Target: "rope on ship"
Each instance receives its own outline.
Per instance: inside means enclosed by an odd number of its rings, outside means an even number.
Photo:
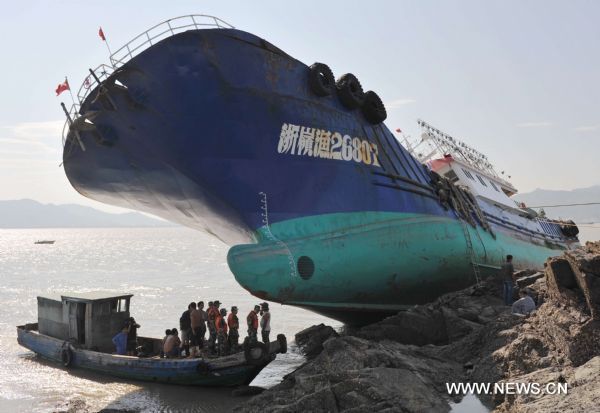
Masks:
[[[433,171],[431,171],[432,182],[435,187],[435,191],[442,205],[447,208],[450,207],[455,211],[460,219],[475,228],[478,224],[495,239],[495,234],[491,228],[487,219],[472,194],[468,191],[460,187],[455,185],[449,180]]]

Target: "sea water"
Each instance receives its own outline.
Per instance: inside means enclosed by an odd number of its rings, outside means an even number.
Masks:
[[[179,326],[179,318],[190,302],[219,300],[228,311],[232,305],[238,306],[242,325],[247,314],[260,301],[238,285],[226,264],[227,245],[203,233],[180,227],[167,228],[103,229],[40,229],[0,230],[0,390],[0,412],[42,412],[60,410],[70,402],[84,399],[91,412],[106,408],[151,411],[224,412],[245,399],[231,397],[231,389],[211,389],[126,381],[75,369],[67,370],[56,364],[42,361],[31,352],[17,344],[15,326],[37,321],[37,295],[53,293],[101,291],[112,293],[132,293],[131,314],[141,326],[138,335],[163,338],[165,329]],[[338,322],[298,308],[271,303],[272,336],[283,332],[291,342],[295,333],[313,324],[324,323],[338,327]],[[278,383],[282,377],[305,360],[292,346],[291,351],[278,357],[254,380],[253,385],[269,387]],[[36,240],[55,240],[54,245],[35,245]],[[242,340],[246,329],[240,328]]]
[[[0,412],[43,412],[61,410],[71,401],[84,400],[91,411],[109,408],[128,410],[159,411],[216,412],[227,411],[245,399],[231,397],[231,389],[211,389],[120,380],[79,370],[67,370],[56,364],[45,362],[17,344],[15,326],[37,321],[37,295],[51,293],[101,291],[113,293],[133,293],[131,312],[141,326],[138,334],[145,336],[162,337],[166,328],[179,327],[178,319],[190,301],[221,301],[227,309],[237,304],[242,321],[253,306],[260,302],[236,283],[226,264],[227,245],[205,234],[180,227],[152,229],[49,229],[0,230]],[[304,310],[272,303],[272,336],[283,332],[291,342],[295,333],[308,326],[322,322],[339,328],[340,323]],[[288,354],[280,355],[251,384],[267,387],[277,384],[286,373],[290,372],[305,360],[292,346]],[[600,238],[600,234],[582,229],[582,241]],[[471,408],[461,404],[452,407],[457,411],[477,412],[482,406]],[[56,240],[54,245],[35,245],[35,240]]]

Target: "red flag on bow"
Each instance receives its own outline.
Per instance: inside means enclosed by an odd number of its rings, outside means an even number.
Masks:
[[[64,82],[59,84],[57,87],[55,91],[57,96],[61,94],[63,92],[67,90],[70,90],[70,87],[67,79],[66,78]]]
[[[104,41],[106,41],[106,40],[105,36],[101,27],[99,29],[98,35],[99,33],[100,38]]]

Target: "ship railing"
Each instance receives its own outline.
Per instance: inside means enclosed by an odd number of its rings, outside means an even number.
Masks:
[[[111,66],[105,64],[101,64],[94,69],[93,68],[94,76],[90,73],[84,80],[82,84],[79,88],[76,95],[78,101],[74,101],[68,111],[68,117],[63,127],[62,134],[62,142],[64,148],[67,136],[69,128],[69,120],[74,121],[79,117],[79,113],[82,103],[90,92],[92,90],[98,85],[98,81],[102,82],[104,80],[109,77],[113,70]]]
[[[192,29],[200,30],[211,27],[231,29],[235,27],[216,17],[208,15],[186,15],[169,19],[154,26],[137,36],[115,52],[111,54],[110,59],[113,69],[117,69],[141,52],[159,41],[176,34]]]
[[[69,129],[70,124],[69,117],[71,121],[75,120],[79,115],[80,104],[75,103],[74,104],[73,103],[68,111],[68,115],[67,119],[64,124],[62,131],[62,143],[63,149],[65,146],[67,137]]]
[[[94,76],[90,73],[84,80],[77,93],[77,98],[79,105],[83,102],[91,90],[93,90],[98,84],[97,78],[101,82],[112,74],[113,70],[111,66],[105,64],[101,64],[94,69],[93,68]]]
[[[90,73],[84,80],[77,92],[76,97],[77,99],[68,111],[68,115],[71,121],[75,121],[79,116],[79,112],[82,104],[92,90],[101,82],[107,78],[117,69],[147,48],[164,39],[179,33],[192,29],[198,30],[208,28],[231,29],[235,27],[215,16],[205,15],[185,15],[166,20],[150,28],[134,38],[109,56],[111,65],[101,64],[93,70],[94,74]],[[62,135],[62,142],[64,148],[69,127],[69,119],[67,119],[63,128]]]

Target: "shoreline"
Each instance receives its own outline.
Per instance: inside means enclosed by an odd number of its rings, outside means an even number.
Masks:
[[[314,341],[305,347],[309,361],[283,379],[281,383],[251,399],[243,406],[237,405],[236,412],[317,411],[337,412],[380,411],[424,412],[447,412],[466,398],[460,394],[449,394],[447,383],[497,383],[502,386],[514,383],[537,383],[541,385],[567,383],[568,394],[516,394],[506,391],[478,397],[493,412],[542,412],[591,411],[597,407],[596,390],[600,385],[600,253],[600,241],[566,252],[561,256],[548,259],[544,273],[522,272],[517,285],[533,292],[538,302],[537,310],[528,317],[515,316],[501,301],[501,282],[490,278],[478,286],[442,296],[432,303],[414,307],[407,311],[359,329],[347,329],[339,335],[327,326],[313,326],[295,338],[299,343]]]

